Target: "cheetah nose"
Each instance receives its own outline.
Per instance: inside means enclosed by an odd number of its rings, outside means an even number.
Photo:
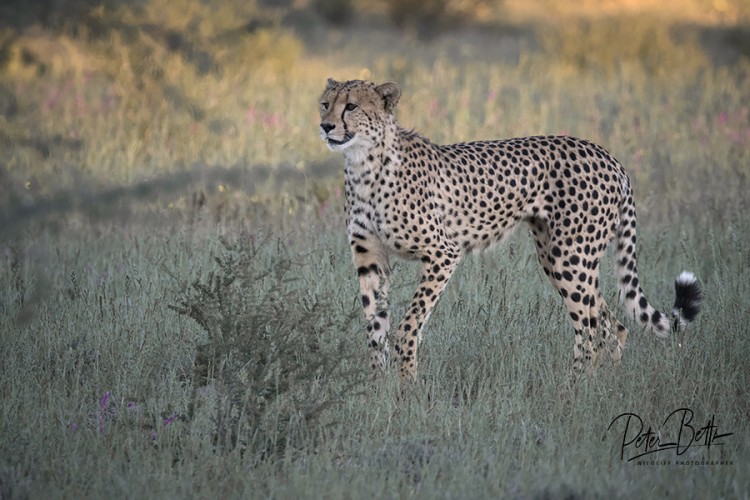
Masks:
[[[320,126],[326,134],[328,133],[335,128],[335,124],[327,123],[321,123]]]

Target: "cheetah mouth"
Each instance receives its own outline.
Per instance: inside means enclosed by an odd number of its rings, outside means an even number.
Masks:
[[[326,137],[326,139],[327,143],[331,146],[339,146],[343,145],[347,143],[352,139],[353,139],[354,135],[352,132],[346,132],[341,140],[337,140],[330,137]]]

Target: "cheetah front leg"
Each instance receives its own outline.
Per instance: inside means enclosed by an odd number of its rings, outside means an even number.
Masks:
[[[422,336],[422,329],[443,292],[458,263],[458,259],[447,258],[441,261],[437,257],[422,257],[422,275],[421,280],[412,302],[399,326],[395,341],[395,348],[400,360],[400,374],[402,382],[415,380],[417,371],[417,352]]]
[[[387,336],[389,328],[388,291],[390,270],[387,256],[377,242],[359,237],[353,237],[351,243],[354,264],[357,272],[365,317],[368,323],[366,331],[369,361],[375,375],[382,373],[386,368],[389,351]]]

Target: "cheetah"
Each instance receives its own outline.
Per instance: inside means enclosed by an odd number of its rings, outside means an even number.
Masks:
[[[421,262],[421,278],[412,301],[398,327],[393,343],[403,382],[417,378],[417,353],[425,324],[463,256],[499,242],[522,221],[528,224],[544,274],[564,301],[575,331],[573,372],[593,371],[602,352],[607,352],[614,363],[620,362],[628,330],[615,318],[600,293],[598,266],[608,244],[616,238],[615,266],[620,296],[628,313],[661,338],[672,330],[683,331],[699,312],[702,292],[694,274],[684,271],[675,280],[676,299],[671,314],[658,311],[648,302],[641,288],[636,267],[636,218],[631,180],[619,162],[602,147],[586,140],[565,136],[539,136],[438,145],[417,133],[400,127],[393,116],[402,91],[395,82],[379,84],[358,80],[339,82],[330,78],[320,99],[320,135],[330,149],[345,156],[345,205],[348,234],[365,314],[369,364],[376,373],[385,370],[390,351],[388,331],[390,326],[388,294],[391,255]]]

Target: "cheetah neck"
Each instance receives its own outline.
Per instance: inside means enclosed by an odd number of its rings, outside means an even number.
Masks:
[[[391,153],[398,151],[401,130],[391,118],[381,130],[365,139],[361,139],[359,144],[344,151],[345,161],[345,176],[353,185],[368,190],[382,173],[384,167],[396,159],[396,155]]]
[[[366,227],[377,234],[378,216],[374,203],[378,190],[382,189],[382,182],[401,162],[398,152],[399,148],[401,129],[391,119],[384,127],[365,140],[361,140],[356,149],[350,147],[344,152],[345,158],[345,196],[348,221],[362,228]]]
[[[349,148],[344,151],[345,163],[347,171],[377,170],[382,165],[384,160],[383,156],[386,151],[397,149],[401,130],[392,118],[386,122],[381,130],[373,131],[373,134],[365,138],[359,137],[358,144]]]

